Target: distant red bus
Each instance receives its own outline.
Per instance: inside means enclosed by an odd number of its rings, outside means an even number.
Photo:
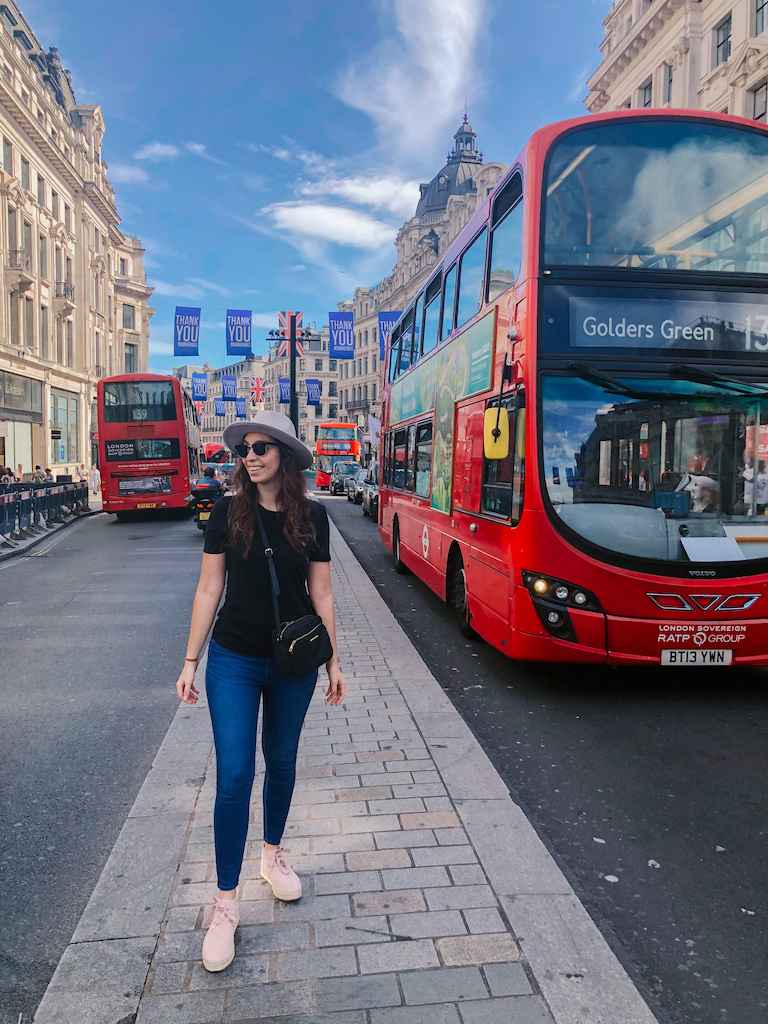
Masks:
[[[104,512],[120,514],[139,509],[170,509],[187,507],[191,480],[200,475],[199,431],[193,402],[175,377],[147,374],[121,375],[99,381],[97,390],[99,454]]]
[[[208,463],[220,463],[229,461],[229,454],[223,446],[221,442],[206,442],[203,447],[203,462]]]
[[[354,424],[339,422],[327,422],[319,425],[316,446],[315,464],[316,488],[328,490],[330,483],[330,477],[334,463],[341,461],[353,461],[360,462],[363,448],[363,431]]]

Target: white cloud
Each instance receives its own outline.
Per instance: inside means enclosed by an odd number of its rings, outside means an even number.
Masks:
[[[143,168],[117,162],[108,165],[108,177],[113,184],[121,184],[125,185],[136,184],[141,184],[149,181],[149,176]]]
[[[277,311],[262,313],[254,313],[252,319],[252,324],[254,328],[273,329],[277,329],[279,325]]]
[[[355,204],[373,207],[406,218],[413,216],[419,197],[419,184],[416,180],[407,181],[401,178],[392,176],[365,176],[357,174],[345,177],[328,178],[316,181],[300,181],[296,187],[297,194],[307,196],[336,196]]]
[[[223,296],[227,296],[231,294],[230,290],[225,287],[209,281],[205,279],[195,278],[187,278],[187,281],[194,286],[198,286],[203,289],[216,292]]]
[[[371,116],[381,139],[403,151],[421,152],[442,137],[447,126],[455,120],[467,94],[473,91],[476,69],[475,50],[486,13],[486,0],[390,0],[394,17],[394,34],[383,40],[350,67],[339,82],[337,90],[342,102]]]
[[[194,155],[223,166],[229,166],[229,164],[225,161],[208,153],[205,144],[194,142],[185,142],[185,148]]]
[[[247,188],[252,191],[260,192],[267,191],[270,185],[270,179],[264,175],[256,175],[245,173],[241,175],[242,184]]]
[[[205,293],[202,289],[186,283],[178,284],[174,284],[161,281],[154,279],[148,279],[148,285],[154,289],[156,294],[161,296],[199,300],[205,297]]]
[[[294,272],[301,272],[307,269],[306,265],[302,264],[297,264],[290,267],[290,270]]]
[[[150,357],[164,355],[174,355],[174,346],[173,342],[167,342],[153,339],[150,334],[149,343],[149,353]]]
[[[587,94],[588,90],[586,83],[587,78],[591,69],[590,65],[584,65],[575,73],[571,87],[566,97],[566,102],[573,104],[582,102]]]
[[[324,241],[366,250],[376,250],[393,241],[396,233],[395,228],[363,212],[337,206],[301,201],[270,204],[261,210],[261,214],[268,219],[275,230],[311,240]]]
[[[161,142],[155,142],[144,145],[134,153],[134,159],[154,162],[176,158],[180,152],[179,148],[175,145]]]

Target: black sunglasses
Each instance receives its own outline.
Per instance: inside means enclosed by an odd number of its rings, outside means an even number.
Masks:
[[[242,443],[234,446],[234,451],[240,458],[245,459],[251,449],[256,456],[263,457],[270,447],[281,447],[280,443],[259,441],[251,444]]]

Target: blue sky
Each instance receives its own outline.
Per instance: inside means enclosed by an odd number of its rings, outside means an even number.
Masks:
[[[306,322],[327,323],[327,313],[359,285],[372,285],[392,271],[396,230],[415,210],[418,182],[430,180],[441,167],[463,115],[464,99],[486,160],[508,163],[540,124],[583,114],[584,80],[597,65],[607,0],[550,0],[534,5],[522,0],[300,0],[226,0],[218,5],[192,0],[157,0],[150,4],[104,4],[102,0],[27,0],[22,9],[43,46],[58,45],[63,65],[71,70],[78,103],[100,103],[107,126],[103,149],[125,231],[141,237],[156,312],[151,322],[150,360],[152,369],[163,373],[180,361],[171,355],[174,306],[202,306],[200,361],[225,362],[224,310],[254,309],[254,352],[266,353],[266,330],[277,325],[277,309],[304,309]]]

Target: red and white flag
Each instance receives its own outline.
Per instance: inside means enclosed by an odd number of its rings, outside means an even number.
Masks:
[[[260,377],[250,377],[251,391],[251,402],[254,406],[263,401],[266,389],[265,386],[265,379]]]
[[[277,353],[278,358],[283,357],[289,354],[290,330],[290,317],[295,315],[296,319],[296,328],[297,334],[303,325],[303,311],[280,311],[278,315],[280,326],[278,333],[282,339],[280,346]],[[296,349],[298,356],[302,357],[304,354],[302,343],[297,338],[296,343]]]

